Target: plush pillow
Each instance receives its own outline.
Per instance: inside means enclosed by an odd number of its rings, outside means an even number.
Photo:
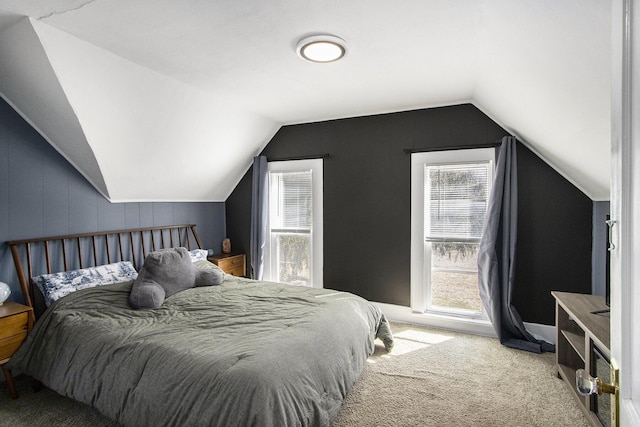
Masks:
[[[154,283],[162,287],[166,298],[178,292],[195,286],[196,270],[186,248],[176,248],[164,249],[149,253],[146,258],[137,278],[134,282],[130,296],[130,303],[135,308],[158,308],[165,299],[160,297],[155,286],[151,287],[147,285]]]
[[[222,281],[223,283],[225,272],[216,265],[206,260],[201,260],[193,263],[194,267],[196,267],[196,287],[205,286],[221,285]]]
[[[209,269],[218,271],[224,275],[224,271],[219,267],[215,264],[207,260],[198,260],[200,261],[196,261],[192,264],[198,269]]]
[[[56,300],[77,290],[136,279],[137,273],[131,262],[127,261],[120,262],[88,268],[38,276],[32,278],[32,280],[40,290],[44,298],[47,307],[51,305]]]
[[[135,308],[158,308],[163,304],[165,297],[165,291],[163,287],[157,283],[152,281],[145,281],[143,280],[135,283],[131,290],[129,299],[131,305]]]
[[[189,251],[189,254],[192,262],[194,262],[207,259],[208,251],[203,249],[196,249]]]
[[[197,269],[196,272],[195,287],[209,286],[220,285],[223,281],[224,274],[212,269]]]

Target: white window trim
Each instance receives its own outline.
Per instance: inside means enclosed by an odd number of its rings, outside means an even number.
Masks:
[[[415,153],[411,154],[411,295],[410,300],[412,312],[426,313],[428,309],[428,295],[425,281],[429,279],[430,271],[425,263],[424,218],[424,166],[430,164],[467,163],[490,160],[495,166],[495,148],[480,148],[476,149],[453,150]],[[453,310],[447,314],[454,314]],[[469,316],[470,321],[474,316]],[[465,314],[460,311],[460,315]]]
[[[277,173],[280,172],[287,172],[312,171],[312,176],[313,208],[312,247],[312,259],[311,274],[313,287],[318,288],[323,288],[323,159],[306,159],[304,160],[296,160],[268,162],[268,171]],[[264,276],[267,281],[271,276],[271,265],[270,244],[265,244],[265,253]],[[270,226],[266,229],[270,231]]]

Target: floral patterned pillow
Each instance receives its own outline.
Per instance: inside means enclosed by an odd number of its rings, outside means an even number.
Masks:
[[[205,260],[207,259],[208,251],[203,249],[195,249],[188,252],[191,258],[191,261],[194,262],[201,260]]]
[[[46,306],[49,307],[54,301],[71,293],[77,290],[104,285],[133,280],[137,277],[137,272],[131,262],[127,261],[122,261],[115,263],[95,267],[63,272],[43,275],[31,278],[35,285],[37,285],[45,299]]]

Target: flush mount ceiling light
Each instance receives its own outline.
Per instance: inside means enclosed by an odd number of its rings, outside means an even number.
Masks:
[[[345,55],[346,51],[346,42],[342,39],[338,37],[330,35],[316,35],[304,38],[298,42],[296,49],[297,53],[301,58],[312,62],[325,63],[337,61]]]

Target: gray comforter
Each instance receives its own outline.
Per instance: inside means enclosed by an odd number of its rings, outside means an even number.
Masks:
[[[222,286],[188,289],[167,299],[161,308],[154,310],[131,310],[128,301],[131,282],[88,289],[71,294],[55,302],[38,322],[25,343],[10,361],[9,367],[29,374],[60,394],[91,405],[107,416],[127,426],[258,426],[329,426],[337,414],[343,399],[360,374],[367,358],[373,352],[375,339],[378,335],[389,349],[393,343],[387,321],[379,310],[362,298],[346,293],[237,279],[228,276]]]

